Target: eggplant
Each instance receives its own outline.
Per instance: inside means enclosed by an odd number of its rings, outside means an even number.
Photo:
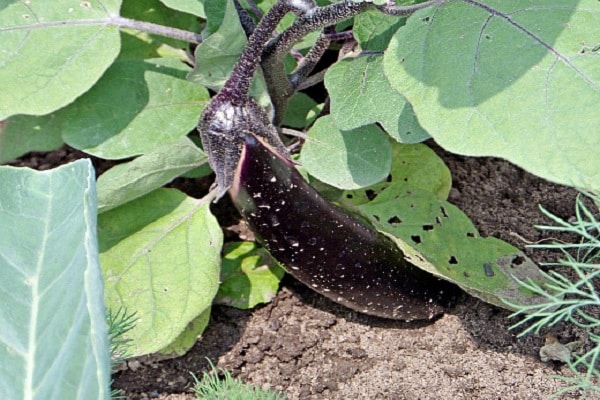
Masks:
[[[399,248],[389,239],[355,217],[325,199],[303,179],[292,162],[259,136],[245,132],[239,160],[229,192],[234,204],[264,247],[281,263],[291,275],[317,292],[340,304],[359,312],[385,318],[405,320],[431,319],[441,314],[453,301],[459,292],[457,287],[450,283],[439,279],[407,262]]]

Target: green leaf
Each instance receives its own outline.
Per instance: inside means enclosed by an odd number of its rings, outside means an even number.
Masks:
[[[204,10],[204,0],[159,0],[168,7],[180,11],[194,15],[202,18],[206,17]]]
[[[325,83],[331,99],[331,115],[336,126],[342,130],[350,130],[377,122],[398,142],[409,143],[421,142],[430,136],[422,129],[417,121],[411,106],[406,101],[404,97],[391,87],[383,72],[383,57],[379,54],[350,59],[346,58],[330,67],[325,76]],[[355,83],[349,86],[349,82]]]
[[[233,14],[229,11],[228,6],[229,0],[212,0],[207,3],[204,8],[206,15],[206,27],[202,33],[204,37],[208,37],[217,31],[222,24],[227,12],[228,18],[233,18]]]
[[[120,61],[115,63],[102,78],[96,86],[70,106],[56,113],[56,118],[62,121],[63,138],[69,145],[99,157],[109,159],[117,159],[138,155],[154,150],[156,146],[174,141],[187,134],[195,128],[199,114],[210,96],[205,88],[185,80],[185,76],[189,68],[175,59],[154,59],[141,61]]]
[[[301,92],[296,92],[290,99],[286,111],[283,124],[290,127],[301,129],[309,126],[319,113],[323,106],[318,104],[309,96]]]
[[[219,90],[227,79],[244,48],[247,40],[245,34],[238,17],[232,0],[227,0],[225,11],[222,22],[216,31],[206,38],[195,50],[195,57],[196,63],[195,67],[189,76],[189,79],[213,90]]]
[[[89,399],[110,399],[110,357],[96,235],[96,207],[93,169],[89,160],[80,160],[49,171],[39,172],[25,168],[0,167],[0,180],[6,189],[0,195],[0,305],[0,392],[5,399],[80,399],[83,392]]]
[[[7,120],[0,122],[0,164],[9,161],[31,151],[50,151],[55,150],[63,145],[61,126],[57,122],[55,116],[51,115],[38,117],[20,115],[11,117]]]
[[[2,86],[2,96],[0,96],[0,121],[17,114],[44,115],[67,105],[94,85],[119,54],[120,42],[118,28],[109,24],[111,15],[118,15],[121,0],[95,0],[76,2],[69,0],[57,0],[49,2],[32,1],[28,2],[16,1],[5,2],[0,9],[0,80]]]
[[[375,199],[389,186],[394,185],[399,189],[403,187],[406,192],[416,188],[427,191],[440,200],[446,200],[451,188],[452,178],[448,168],[440,157],[430,148],[423,144],[406,144],[392,143],[392,163],[389,175],[386,180],[364,188],[350,191],[344,191],[338,200],[343,203],[353,205],[365,204]]]
[[[389,173],[391,162],[391,150],[390,143],[384,132],[374,125],[370,125],[351,131],[342,132],[335,127],[331,118],[328,116],[318,119],[309,132],[308,139],[302,149],[300,160],[309,174],[322,181],[338,188],[347,189],[354,189],[367,186],[383,180]]]
[[[246,45],[246,36],[240,22],[232,0],[226,0],[225,11],[217,30],[205,39],[195,50],[195,66],[188,76],[189,80],[207,87],[217,92],[229,77],[234,66]],[[262,73],[258,70],[251,85],[250,93],[262,106],[267,107],[271,105]],[[213,8],[210,8],[209,19],[213,14]],[[220,14],[214,18],[221,18]],[[215,3],[210,5],[215,8]]]
[[[485,301],[503,308],[507,307],[503,299],[519,304],[532,304],[542,302],[544,298],[522,290],[515,277],[521,280],[531,279],[541,283],[547,281],[535,264],[516,248],[496,238],[482,238],[466,215],[453,205],[437,198],[429,192],[416,188],[407,191],[404,185],[395,184],[388,187],[370,203],[359,206],[359,210],[368,217],[377,229],[391,237],[403,252],[408,261],[433,274],[456,284],[468,293]]]
[[[198,340],[210,321],[211,308],[208,308],[188,324],[184,331],[170,344],[166,347],[160,350],[159,353],[169,356],[174,357],[182,356],[188,352]]]
[[[177,177],[207,162],[207,157],[202,150],[195,145],[191,140],[184,136],[179,139],[174,143],[161,146],[151,152],[137,158],[130,162],[114,166],[99,177],[97,182],[98,202],[98,212],[102,213],[140,197],[167,184]]]
[[[593,0],[570,1],[546,0],[536,2],[535,6],[516,0],[496,1],[488,0],[480,3],[453,1],[415,13],[393,38],[384,59],[384,70],[393,87],[406,96],[415,109],[421,124],[440,145],[453,152],[468,155],[490,155],[504,158],[543,178],[560,183],[590,189],[600,189],[600,143],[596,130],[600,123],[600,67],[598,45],[600,34],[600,2]]]
[[[178,58],[187,62],[189,58],[188,51],[190,46],[187,42],[132,29],[122,29],[121,42],[121,50],[118,60],[135,59],[146,59],[164,57]],[[176,11],[167,7],[157,0],[147,0],[143,1],[133,0],[125,0],[121,10],[121,16],[128,18],[193,32],[198,32],[201,24],[195,16]]]
[[[257,247],[253,242],[236,242],[228,245],[225,249],[222,263],[221,284],[215,300],[215,304],[222,304],[242,309],[252,308],[261,303],[267,303],[271,301],[278,291],[280,281],[284,274],[284,270],[279,265],[265,249]]]
[[[405,24],[406,18],[402,17],[387,15],[375,10],[371,10],[358,15],[354,19],[353,32],[356,39],[363,50],[378,51],[385,51],[391,38],[399,27]]]
[[[222,232],[205,201],[193,199],[176,190],[170,189],[160,189],[99,216],[99,228],[100,256],[106,288],[106,305],[112,309],[123,307],[136,313],[137,321],[134,329],[126,334],[133,340],[132,355],[136,356],[157,352],[173,343],[184,331],[190,322],[208,309],[211,305],[219,284],[220,253],[222,242]]]

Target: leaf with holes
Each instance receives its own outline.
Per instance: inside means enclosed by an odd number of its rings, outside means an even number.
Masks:
[[[523,290],[515,278],[522,280],[531,279],[542,284],[546,281],[537,266],[520,251],[509,244],[493,237],[482,238],[474,226],[465,214],[453,205],[437,198],[429,192],[416,188],[406,191],[406,185],[391,184],[369,203],[358,207],[361,213],[369,218],[376,228],[393,239],[411,263],[433,274],[456,284],[468,293],[485,301],[503,308],[507,307],[503,299],[509,300],[515,304],[531,304],[541,302],[545,299]]]
[[[384,71],[393,87],[407,98],[413,106],[421,124],[440,145],[453,152],[466,155],[490,155],[504,158],[543,178],[563,184],[595,190],[600,189],[600,143],[598,139],[600,92],[600,3],[596,0],[567,1],[559,0],[541,0],[533,3],[516,0],[496,1],[456,0],[422,10],[412,15],[405,26],[397,31],[384,57]]]
[[[451,187],[452,179],[449,169],[438,155],[430,148],[423,144],[404,144],[392,143],[392,161],[390,173],[386,180],[362,189],[344,191],[338,198],[329,196],[331,199],[347,205],[354,206],[368,203],[390,185],[404,185],[406,192],[416,188],[428,191],[441,200],[447,199]]]

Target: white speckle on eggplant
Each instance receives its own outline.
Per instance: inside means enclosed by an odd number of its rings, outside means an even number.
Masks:
[[[388,239],[339,208],[327,202],[311,187],[303,179],[289,160],[253,134],[247,134],[230,193],[234,203],[257,237],[279,262],[283,264],[291,275],[323,295],[352,309],[381,317],[406,320],[421,319],[430,319],[442,313],[445,307],[453,301],[459,291],[455,286],[439,279],[407,262],[402,252]],[[256,195],[260,193],[260,205],[280,205],[269,209],[256,205]],[[280,237],[285,239],[287,246],[275,245]],[[274,227],[273,216],[279,223]]]

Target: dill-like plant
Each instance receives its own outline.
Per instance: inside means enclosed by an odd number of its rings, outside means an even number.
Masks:
[[[523,287],[546,298],[545,302],[539,304],[527,305],[509,304],[517,310],[510,318],[520,316],[524,317],[514,325],[510,329],[522,328],[519,337],[532,332],[538,334],[543,327],[552,327],[560,322],[571,323],[585,330],[592,345],[592,349],[581,355],[575,354],[567,364],[574,376],[551,376],[568,383],[568,386],[553,394],[550,398],[555,398],[573,390],[581,390],[584,397],[593,392],[600,392],[599,379],[600,336],[594,332],[600,325],[600,218],[598,212],[594,213],[586,205],[585,200],[586,196],[594,202],[596,210],[600,212],[600,194],[585,193],[577,196],[575,208],[575,217],[567,221],[557,216],[540,206],[542,212],[556,224],[551,226],[535,226],[539,229],[550,231],[558,231],[577,235],[578,239],[572,243],[556,242],[545,244],[536,244],[528,247],[559,250],[563,255],[558,261],[544,264],[552,267],[561,266],[570,269],[571,273],[565,274],[552,270],[544,274],[549,283],[541,285],[531,280],[519,282]]]
[[[198,400],[285,400],[286,397],[276,392],[263,389],[246,384],[232,377],[229,371],[222,370],[223,378],[219,379],[219,372],[211,361],[208,359],[211,369],[209,372],[204,372],[201,381],[193,374],[192,375],[195,381],[194,391]]]
[[[111,359],[111,365],[114,371],[115,367],[121,364],[128,356],[128,348],[132,340],[125,337],[125,334],[135,327],[135,313],[128,314],[125,308],[121,307],[115,312],[108,310],[106,319],[107,318],[108,331]],[[124,399],[119,389],[113,389],[111,392],[111,397],[113,400]]]

